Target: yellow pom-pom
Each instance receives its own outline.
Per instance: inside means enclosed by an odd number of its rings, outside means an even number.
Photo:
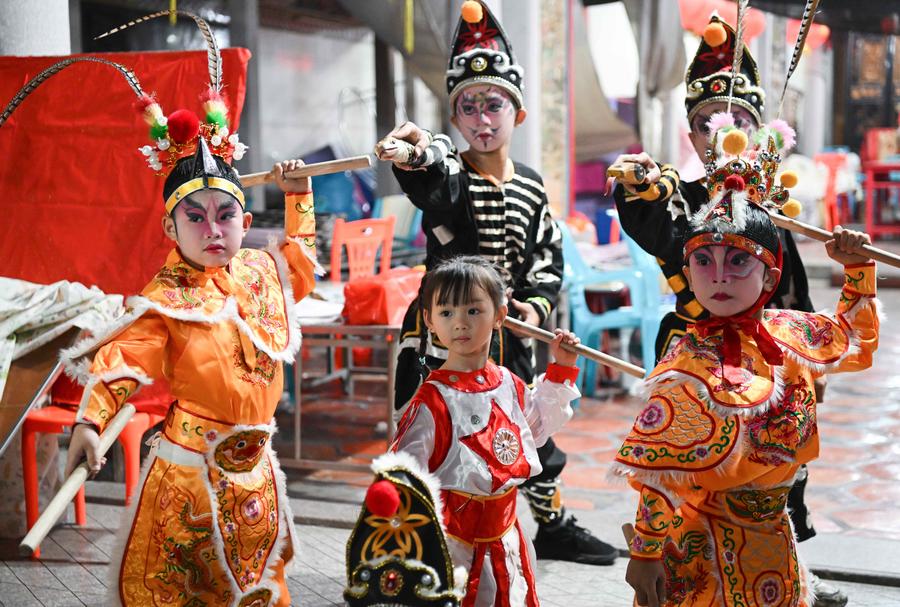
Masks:
[[[802,210],[802,206],[800,202],[795,199],[790,198],[782,207],[781,210],[784,215],[788,217],[793,218],[799,216]]]
[[[748,138],[745,132],[739,129],[735,129],[728,132],[724,137],[722,144],[722,148],[728,155],[738,156],[745,150],[748,144]]]
[[[727,41],[727,33],[724,27],[719,22],[711,22],[706,27],[703,33],[703,39],[710,47],[717,47],[723,44]]]
[[[797,174],[793,171],[788,170],[780,175],[780,183],[783,187],[788,188],[792,188],[796,186],[798,182],[798,178]]]
[[[461,6],[461,15],[464,21],[472,24],[479,23],[483,17],[483,8],[480,2],[476,0],[468,0]]]

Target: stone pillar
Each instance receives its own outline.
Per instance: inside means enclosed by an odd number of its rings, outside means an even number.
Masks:
[[[69,0],[4,0],[0,15],[0,55],[24,56],[37,55],[67,55],[71,53],[69,16]]]
[[[555,217],[560,218],[567,216],[570,197],[569,177],[572,139],[570,129],[569,78],[570,69],[569,60],[569,36],[570,0],[542,0],[541,5],[542,55],[540,77],[531,76],[531,82],[540,82],[542,175],[550,206]]]
[[[541,53],[543,41],[541,27],[541,0],[504,0],[504,12],[503,27],[510,39],[516,59],[524,70],[524,101],[527,112],[526,121],[517,128],[512,141],[510,153],[512,158],[529,166],[541,174],[542,166],[542,140]]]
[[[391,131],[396,125],[396,100],[394,52],[390,46],[375,36],[376,111],[376,137],[382,137]],[[380,197],[401,192],[392,172],[392,163],[376,161],[376,196]]]
[[[259,10],[258,0],[228,0],[227,9],[232,21],[229,26],[230,46],[247,48],[253,55],[248,64],[245,100],[241,112],[240,139],[249,146],[246,154],[237,166],[242,173],[262,172],[271,168],[266,161],[266,151],[262,149],[262,136],[260,88]],[[265,206],[264,188],[254,188],[248,192],[251,198],[251,210],[263,210]]]

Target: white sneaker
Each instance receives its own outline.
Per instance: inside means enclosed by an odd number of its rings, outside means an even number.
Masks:
[[[809,582],[810,588],[816,598],[810,607],[844,607],[848,602],[848,596],[836,585],[826,581],[811,572],[809,573]]]

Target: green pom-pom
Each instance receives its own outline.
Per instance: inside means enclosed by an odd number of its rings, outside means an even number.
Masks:
[[[160,125],[156,123],[150,128],[150,135],[153,140],[165,139],[167,137],[168,129],[167,125]]]
[[[216,124],[220,127],[224,127],[228,125],[227,124],[226,118],[223,112],[219,111],[214,111],[206,114],[206,122],[210,124]]]

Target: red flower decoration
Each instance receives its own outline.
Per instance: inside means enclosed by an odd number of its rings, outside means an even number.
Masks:
[[[486,19],[474,24],[466,23],[467,31],[461,32],[459,36],[460,48],[460,52],[466,52],[475,48],[487,48],[500,51],[498,42],[495,38],[499,33],[497,29],[489,27]]]

